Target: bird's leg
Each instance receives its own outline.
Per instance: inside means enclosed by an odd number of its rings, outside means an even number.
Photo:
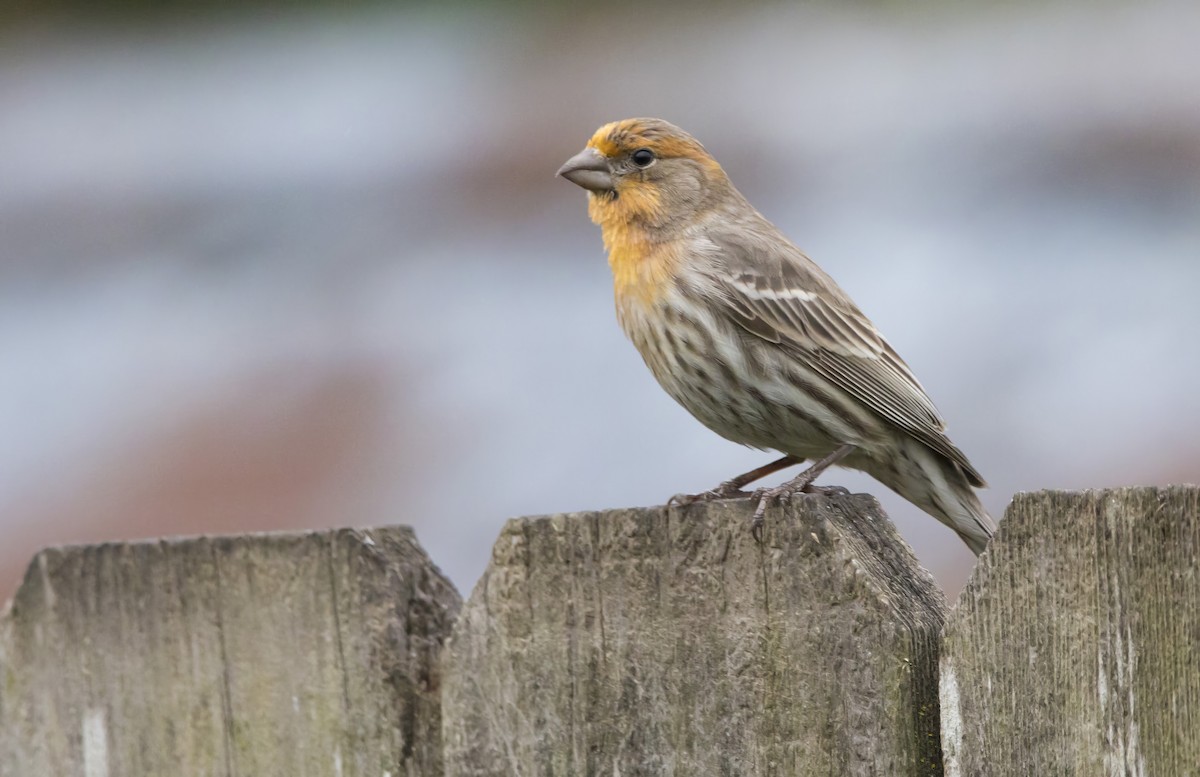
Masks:
[[[843,444],[829,455],[819,460],[792,479],[776,487],[758,490],[759,501],[751,521],[751,534],[761,545],[765,511],[769,502],[776,499],[786,500],[796,493],[834,493],[846,491],[839,487],[822,488],[812,486],[813,481],[829,467],[837,463],[855,450],[855,445]]]
[[[679,494],[672,497],[668,500],[668,505],[685,505],[697,502],[729,498],[745,495],[740,489],[746,485],[790,466],[802,463],[804,459],[791,456],[784,457],[728,480],[711,490],[697,494]]]

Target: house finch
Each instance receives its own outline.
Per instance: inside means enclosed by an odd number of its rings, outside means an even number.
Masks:
[[[630,119],[602,126],[579,154],[567,161],[557,173],[588,191],[589,215],[600,227],[613,276],[618,320],[663,388],[703,424],[727,439],[757,448],[778,450],[786,456],[684,501],[735,496],[748,482],[806,459],[816,462],[795,478],[775,488],[760,490],[752,527],[759,539],[767,503],[798,493],[827,492],[812,485],[815,478],[834,463],[866,472],[954,530],[976,554],[981,553],[995,527],[973,488],[986,486],[982,477],[944,433],[944,421],[908,367],[836,283],[750,205],[700,143],[680,129],[660,119]]]

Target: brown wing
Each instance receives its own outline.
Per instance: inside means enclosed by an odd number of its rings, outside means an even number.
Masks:
[[[944,434],[945,422],[909,368],[868,320],[826,274],[782,237],[751,235],[707,235],[717,249],[717,263],[707,271],[709,284],[723,299],[734,320],[746,330],[783,348],[845,393],[958,464],[975,486],[984,486],[983,478]]]

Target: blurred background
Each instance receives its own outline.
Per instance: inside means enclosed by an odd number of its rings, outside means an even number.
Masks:
[[[1072,3],[834,3],[740,5],[302,4],[287,10],[242,4],[200,12],[181,3],[87,5],[16,2],[0,15],[0,602],[9,596],[39,546],[165,535],[407,523],[465,595],[483,571],[500,524],[510,516],[661,503],[673,493],[699,491],[770,459],[710,434],[659,389],[617,327],[599,230],[586,219],[584,193],[553,174],[604,121],[660,115],[700,137],[751,201],[841,282],[909,362],[949,421],[951,435],[992,483],[984,501],[998,517],[1015,491],[1197,481],[1200,449],[1200,4],[1188,1]],[[974,558],[949,531],[867,477],[836,471],[823,480],[874,493],[950,596],[958,593]]]

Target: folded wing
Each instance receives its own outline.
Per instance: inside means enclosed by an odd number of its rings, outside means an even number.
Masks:
[[[944,435],[945,422],[909,368],[838,286],[797,249],[783,242],[790,251],[780,249],[781,240],[758,240],[731,235],[707,235],[714,248],[714,263],[706,270],[705,289],[720,296],[733,320],[747,331],[778,346],[851,397],[957,464],[974,486],[983,487],[985,482],[959,449]]]

